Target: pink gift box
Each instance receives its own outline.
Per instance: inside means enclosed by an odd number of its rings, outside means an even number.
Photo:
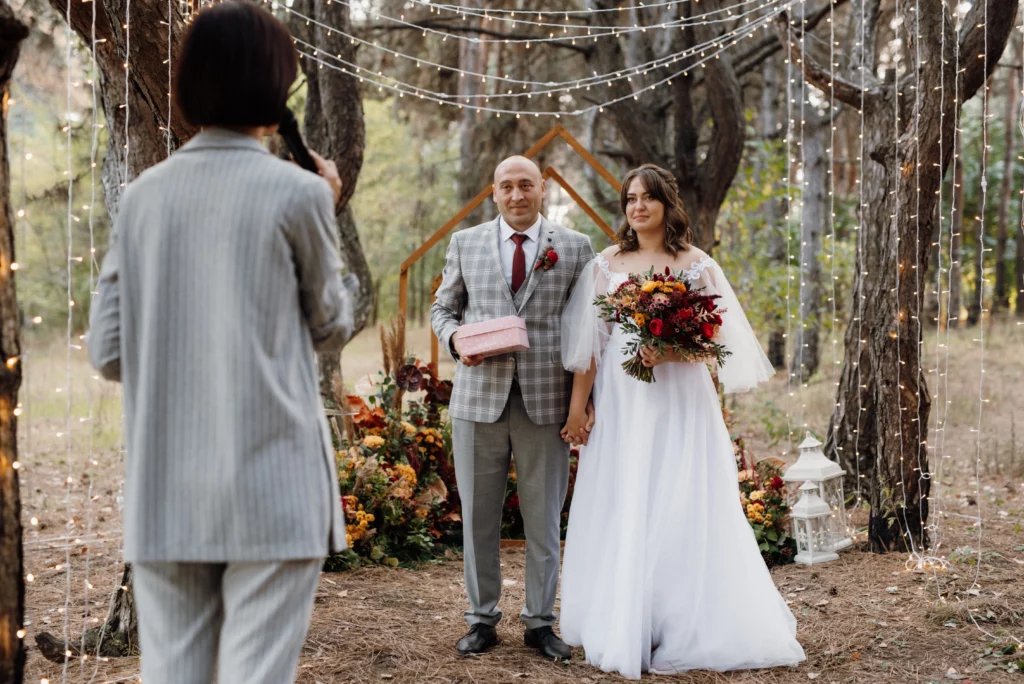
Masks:
[[[461,326],[456,333],[461,353],[467,356],[481,356],[488,357],[506,353],[526,350],[530,348],[525,322],[520,317],[508,316],[491,320]]]

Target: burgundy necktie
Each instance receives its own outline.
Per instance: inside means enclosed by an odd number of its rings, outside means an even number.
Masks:
[[[510,237],[516,244],[512,265],[512,272],[511,289],[513,294],[517,293],[525,280],[526,276],[526,263],[525,252],[523,248],[523,243],[527,238],[526,234],[516,233]]]

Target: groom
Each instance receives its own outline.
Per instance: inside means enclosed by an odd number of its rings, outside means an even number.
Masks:
[[[569,448],[559,433],[567,417],[572,380],[561,364],[561,313],[583,268],[594,256],[588,237],[549,222],[540,214],[546,184],[536,163],[518,155],[500,163],[494,173],[493,196],[500,218],[454,234],[447,253],[443,279],[431,311],[432,327],[442,344],[458,362],[450,408],[457,485],[462,502],[465,584],[470,607],[464,616],[471,629],[456,645],[462,655],[482,653],[498,643],[495,627],[502,616],[498,604],[502,585],[499,552],[500,525],[511,455],[515,454],[518,492],[526,537],[526,603],[519,617],[526,626],[525,643],[549,659],[569,660],[572,651],[553,631],[560,556],[560,519],[569,477]],[[514,315],[526,321],[530,350],[485,358],[460,354],[459,326]]]

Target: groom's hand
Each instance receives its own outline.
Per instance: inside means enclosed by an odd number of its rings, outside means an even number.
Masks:
[[[456,351],[459,356],[459,360],[464,366],[471,367],[478,366],[483,362],[485,357],[481,355],[469,355],[463,354],[460,343],[459,334],[457,330],[453,335],[452,339]]]

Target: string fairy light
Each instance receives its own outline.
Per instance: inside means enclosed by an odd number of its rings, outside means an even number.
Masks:
[[[791,307],[792,287],[792,216],[794,208],[793,186],[794,174],[792,151],[792,143],[795,132],[795,124],[793,118],[793,84],[794,80],[792,39],[788,36],[792,22],[788,22],[787,27],[786,89],[787,121],[786,149],[787,169],[786,259],[786,331],[783,336],[786,342],[783,346],[784,354],[792,340],[792,311]],[[787,398],[785,415],[787,428],[787,448],[783,452],[784,457],[793,451],[791,414],[792,406],[792,368],[787,373]],[[786,365],[790,363],[790,356],[786,354]]]
[[[71,70],[72,66],[71,0],[67,0],[66,7],[67,34],[65,38],[66,103],[65,120],[67,163],[67,214],[66,218],[67,248],[65,263],[67,313],[65,354],[66,358],[65,379],[65,438],[67,473],[65,484],[65,538],[64,542],[65,570],[65,592],[62,627],[64,645],[69,643],[69,616],[72,588],[72,572],[70,559],[71,537],[73,522],[71,495],[73,479],[72,436],[72,402],[71,383],[73,304],[72,256],[73,252],[73,200],[74,180],[72,160],[71,108],[72,100]],[[69,659],[65,658],[62,667],[62,684],[67,681]]]
[[[553,28],[562,29],[565,33],[570,29],[579,30],[590,29],[589,24],[575,24],[569,22],[582,20],[579,15],[571,16],[565,11],[544,12],[515,10],[509,10],[510,14],[501,14],[499,10],[460,7],[451,11],[466,22],[470,17],[482,19],[489,22],[500,21],[508,23],[514,28],[516,24],[546,28]],[[562,21],[556,22],[544,21],[545,16],[556,16],[561,17]],[[603,11],[597,8],[589,10],[582,10],[587,16]],[[712,12],[728,13],[736,6],[726,7]],[[431,3],[426,5],[433,15],[436,5]],[[617,12],[621,15],[626,8],[616,8],[608,11]],[[650,9],[656,6],[643,4],[640,9]],[[611,28],[628,28],[628,25],[616,25]],[[637,8],[628,8],[631,14]],[[533,20],[529,19],[530,16],[538,16]],[[678,3],[666,3],[671,6]],[[404,14],[399,17],[404,19]]]
[[[358,65],[331,56],[331,59],[342,62],[342,66],[326,61],[318,56],[298,49],[300,57],[309,59],[319,64],[321,68],[330,68],[346,74],[377,87],[381,91],[386,90],[397,93],[401,97],[408,95],[440,104],[490,113],[500,116],[504,114],[515,115],[552,116],[557,119],[563,116],[581,116],[593,111],[602,111],[606,107],[631,99],[638,100],[640,96],[663,85],[670,85],[673,80],[701,67],[747,36],[751,35],[756,26],[751,25],[748,32],[741,33],[732,40],[720,45],[718,50],[705,54],[702,58],[667,76],[640,89],[613,99],[587,107],[563,111],[546,110],[542,111],[527,111],[468,104],[459,102],[452,96],[445,93],[435,93],[397,80],[394,84],[383,82],[372,76],[360,74]],[[771,18],[766,18],[759,21],[766,24]]]
[[[451,33],[405,20],[399,17],[390,16],[372,9],[367,9],[348,0],[331,0],[341,5],[363,11],[376,18],[409,29],[420,31],[423,36],[433,35],[445,41],[450,38],[456,41],[478,44],[513,44],[530,46],[540,43],[562,43],[584,39],[596,42],[605,37],[617,37],[646,31],[650,28],[679,28],[681,20],[660,23],[657,27],[636,25],[625,27],[614,27],[584,36],[572,36],[564,35],[556,36],[552,33],[547,37],[515,38],[511,37],[499,38],[481,38]],[[277,0],[272,1],[275,8],[281,7]],[[709,22],[700,22],[701,25]]]
[[[95,173],[98,144],[98,130],[97,119],[98,103],[97,92],[98,70],[95,56],[96,2],[91,2],[90,80],[91,92],[90,129],[90,201],[88,206],[89,256],[89,297],[92,304],[96,287],[95,281],[97,270],[94,224],[95,215],[94,210],[96,198],[96,182]],[[86,464],[87,488],[85,517],[86,525],[85,536],[89,538],[92,534],[93,514],[92,506],[93,498],[93,481],[91,470],[96,463],[94,455],[95,422],[93,412],[93,397],[92,384],[87,382],[85,390],[86,394],[88,431],[88,450]],[[83,584],[86,596],[79,652],[84,655],[80,663],[80,674],[85,662],[85,635],[90,615],[92,585],[90,579],[91,556],[89,546],[85,545]]]
[[[678,62],[682,58],[720,46],[731,37],[738,35],[751,35],[756,26],[740,25],[715,38],[681,51],[615,72],[600,74],[568,81],[556,82],[512,78],[506,75],[482,73],[446,65],[386,47],[338,29],[306,15],[291,7],[281,5],[280,9],[311,25],[315,25],[326,30],[329,34],[336,33],[353,43],[370,47],[392,56],[414,62],[419,69],[424,66],[459,74],[460,78],[477,78],[484,82],[491,81],[508,84],[522,88],[523,92],[485,93],[459,97],[467,98],[484,99],[507,97],[529,97],[559,93],[569,93],[574,90],[585,89],[600,85],[606,86],[623,79],[631,80],[635,76],[645,74],[651,70]],[[769,0],[738,16],[745,17],[761,12],[788,8],[797,0]],[[296,37],[295,42],[311,50],[314,57],[319,57],[320,47]],[[349,67],[369,73],[375,73],[369,69],[344,61],[339,54],[335,59]],[[453,97],[445,93],[432,93],[436,97]],[[768,20],[771,15],[764,15],[759,19]],[[549,39],[539,39],[538,42],[549,43]],[[746,0],[745,4],[762,0]],[[543,90],[526,91],[530,87]]]
[[[854,456],[856,487],[856,505],[863,505],[863,475],[860,468],[861,458],[859,451],[861,428],[864,419],[863,394],[862,359],[866,342],[863,337],[864,302],[866,298],[864,287],[866,272],[860,271],[859,265],[862,259],[866,259],[866,249],[867,245],[864,215],[867,206],[864,200],[865,113],[867,44],[866,3],[861,2],[859,38],[860,55],[858,62],[860,76],[859,139],[858,168],[858,206],[856,231],[857,235],[857,246],[854,260],[855,276],[855,291],[857,310],[856,322],[858,326],[857,339],[858,348],[856,353],[857,395],[857,410],[854,433]]]
[[[945,427],[941,417],[941,406],[945,405],[946,394],[943,384],[944,376],[940,377],[942,337],[941,321],[942,309],[942,290],[943,254],[942,243],[944,223],[943,202],[944,181],[940,177],[937,191],[938,199],[938,229],[937,242],[932,246],[936,247],[936,273],[935,364],[935,381],[936,403],[943,402],[935,411],[934,446],[928,447],[935,458],[929,458],[930,482],[929,510],[931,521],[927,527],[932,554],[936,554],[941,546],[941,526],[937,523],[940,517],[938,487],[941,483],[941,474],[943,470],[945,435]],[[944,161],[944,121],[946,96],[945,79],[945,68],[940,68],[940,116],[939,159]],[[940,60],[942,65],[946,65],[946,10],[941,13],[940,38]],[[954,113],[953,137],[955,141],[957,113]],[[947,362],[948,366],[948,345],[946,345]],[[955,112],[960,108],[955,103]],[[956,160],[954,156],[953,164],[955,169]]]
[[[972,588],[977,587],[983,558],[982,545],[983,532],[981,470],[982,428],[985,399],[985,325],[984,292],[985,288],[984,259],[985,216],[987,201],[988,141],[988,99],[989,93],[988,78],[988,4],[984,3],[982,27],[984,36],[982,53],[983,65],[982,96],[982,164],[980,186],[981,194],[978,220],[978,285],[978,322],[980,354],[979,367],[978,402],[978,416],[975,430],[976,436],[975,471],[977,520],[976,524],[978,549]],[[973,614],[973,609],[969,609],[968,613],[977,628],[982,629]]]
[[[800,385],[799,400],[800,407],[798,418],[802,429],[806,430],[808,426],[806,419],[807,379],[804,372],[806,360],[804,351],[807,347],[807,332],[804,317],[805,289],[809,266],[807,237],[805,232],[806,220],[805,204],[808,179],[806,156],[806,120],[807,80],[800,69],[798,73],[800,78],[800,119],[799,134],[800,162],[799,173],[801,180],[799,206],[800,217],[799,228],[799,250],[797,322],[797,347],[794,353],[796,379]],[[800,37],[800,58],[802,63],[807,53],[806,44],[806,0],[800,0],[800,20],[801,24]]]

